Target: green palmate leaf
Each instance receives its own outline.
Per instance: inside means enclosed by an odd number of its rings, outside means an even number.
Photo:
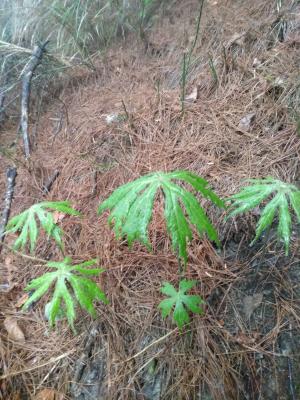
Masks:
[[[290,195],[290,199],[293,209],[296,214],[299,223],[300,221],[300,191],[292,191]]]
[[[140,240],[146,245],[150,248],[150,244],[148,241],[147,227],[152,216],[152,211],[154,199],[156,192],[158,188],[159,184],[154,184],[146,187],[145,189],[135,201],[134,207],[130,207],[127,216],[127,218],[122,229],[126,234],[129,245],[131,245],[134,240]],[[139,224],[136,224],[136,221],[139,221]],[[144,206],[147,205],[147,207]]]
[[[272,224],[276,211],[279,201],[279,197],[275,196],[266,206],[263,210],[261,214],[261,216],[257,224],[256,229],[256,235],[254,240],[252,243],[252,245],[271,224]]]
[[[164,196],[164,213],[166,221],[167,230],[171,237],[173,249],[184,262],[187,263],[187,242],[192,239],[192,231],[190,225],[194,225],[200,235],[207,234],[209,238],[219,244],[217,233],[194,194],[193,194],[186,189],[174,182],[174,180],[179,180],[190,185],[193,190],[200,193],[219,207],[224,207],[224,203],[208,186],[208,182],[194,174],[188,171],[177,171],[169,173],[164,173],[158,172],[146,175],[122,186],[115,190],[110,197],[103,202],[99,207],[98,211],[100,215],[105,209],[110,209],[109,223],[113,224],[115,233],[117,238],[126,238],[130,246],[135,241],[139,241],[144,244],[149,248],[150,244],[148,233],[148,227],[152,217],[153,206],[156,194],[160,188]]]
[[[87,311],[94,317],[96,313],[93,302],[97,300],[107,303],[108,301],[105,295],[95,282],[85,277],[84,275],[98,275],[105,270],[99,268],[90,270],[85,268],[96,264],[97,260],[91,260],[73,266],[71,258],[67,257],[62,261],[58,262],[48,262],[47,266],[57,271],[47,273],[31,281],[25,289],[27,291],[34,291],[24,305],[24,309],[28,309],[31,304],[39,300],[50,288],[53,284],[55,286],[52,298],[50,302],[47,306],[47,314],[49,318],[50,325],[53,326],[59,314],[62,313],[67,317],[69,325],[74,329],[74,321],[76,317],[75,307],[77,299],[80,306]]]
[[[80,214],[79,212],[71,207],[69,201],[61,201],[59,202],[44,202],[42,203],[44,208],[48,208],[50,209],[59,211],[65,214],[79,216]]]
[[[284,243],[285,244],[286,254],[287,252],[288,254],[291,231],[291,217],[289,211],[289,205],[286,197],[285,194],[281,193],[280,194],[276,196],[280,196],[278,215],[279,213],[278,235]]]
[[[53,238],[59,247],[63,248],[62,237],[63,232],[55,223],[51,212],[47,211],[48,209],[55,210],[71,215],[80,215],[80,213],[72,208],[67,200],[61,202],[42,202],[34,205],[20,214],[11,218],[6,227],[6,233],[15,232],[20,231],[20,235],[16,240],[13,246],[16,250],[20,248],[24,249],[29,240],[30,246],[30,251],[34,253],[39,233],[39,229],[37,221],[41,224],[40,225],[49,236]]]
[[[286,254],[288,254],[291,232],[292,218],[291,220],[290,208],[292,208],[296,215],[299,223],[300,221],[300,192],[296,186],[269,177],[264,179],[250,179],[251,186],[243,187],[240,192],[234,195],[229,199],[232,204],[232,210],[228,217],[251,210],[272,195],[273,197],[266,205],[262,211],[256,227],[256,235],[251,244],[252,244],[261,236],[263,232],[271,226],[276,215],[278,218],[278,238],[284,243]]]
[[[185,294],[196,285],[196,281],[186,280],[185,279],[180,281],[179,286],[179,291],[177,291],[171,283],[165,282],[162,288],[161,287],[161,292],[169,297],[163,300],[162,300],[158,306],[161,310],[163,318],[169,316],[174,308],[173,319],[177,325],[180,329],[187,323],[190,321],[189,315],[189,311],[198,314],[202,314],[203,310],[200,305],[204,303],[203,299],[198,295],[191,295]]]
[[[170,178],[182,180],[190,184],[196,190],[200,192],[206,197],[210,199],[214,204],[221,208],[224,208],[224,203],[213,191],[209,189],[207,181],[193,173],[189,171],[183,171],[176,171],[172,173],[169,174]]]

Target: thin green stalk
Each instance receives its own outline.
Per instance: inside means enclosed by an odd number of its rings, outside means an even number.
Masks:
[[[186,87],[187,70],[187,64],[186,60],[187,56],[185,52],[183,55],[183,61],[182,74],[182,78],[181,80],[182,84],[181,101],[181,111],[183,114],[184,110],[184,103],[185,99]]]
[[[184,278],[184,274],[186,269],[186,267],[183,268],[181,260],[179,256],[179,253],[177,257],[178,259],[178,274],[180,279],[183,279]]]
[[[200,31],[200,24],[202,16],[203,7],[204,3],[204,0],[200,0],[201,3],[200,6],[198,15],[197,20],[196,30],[194,40],[188,54],[187,66],[187,70],[189,73],[189,69],[190,67],[192,54],[194,50],[197,43]]]
[[[199,0],[200,2],[200,6],[197,21],[195,36],[192,44],[188,53],[184,53],[183,58],[183,64],[182,73],[181,84],[182,88],[181,95],[181,111],[183,114],[184,110],[184,103],[186,91],[186,84],[188,75],[190,71],[191,60],[193,52],[197,43],[200,31],[200,25],[202,14],[204,2],[204,0]]]
[[[211,56],[209,56],[209,65],[212,77],[215,85],[217,86],[219,82],[218,75],[215,67],[214,64],[213,60]]]

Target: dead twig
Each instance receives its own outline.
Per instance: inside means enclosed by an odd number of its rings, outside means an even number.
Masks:
[[[178,331],[178,329],[176,328],[172,330],[168,332],[168,333],[156,340],[151,343],[144,348],[133,356],[129,358],[124,361],[123,362],[123,363],[128,362],[138,357],[144,353],[149,349],[155,345],[156,345],[161,342],[165,340],[166,338],[170,336],[174,333]]]
[[[14,189],[15,184],[15,180],[17,173],[16,168],[12,167],[8,168],[6,173],[7,181],[7,185],[5,197],[4,202],[4,207],[0,224],[0,253],[2,249],[2,244],[5,236],[5,232],[6,224],[7,224],[10,212]]]
[[[78,385],[82,376],[85,367],[87,363],[87,361],[90,356],[91,351],[98,333],[98,329],[97,326],[94,326],[89,333],[89,335],[85,344],[83,353],[81,355],[77,360],[75,365],[75,369],[73,381],[71,385],[71,390],[75,397],[79,395],[78,390]]]
[[[22,87],[21,110],[21,129],[23,137],[24,147],[24,152],[27,160],[30,156],[30,142],[28,130],[28,119],[30,98],[31,84],[32,77],[35,70],[39,64],[43,55],[45,48],[49,41],[47,41],[39,46],[35,46],[31,57],[24,69],[22,79]]]
[[[53,174],[47,181],[43,186],[42,189],[43,193],[48,194],[50,191],[53,184],[59,175],[60,172],[57,169]]]
[[[56,363],[64,358],[65,358],[72,354],[77,350],[75,349],[73,349],[57,357],[53,357],[48,361],[39,365],[33,366],[33,367],[18,371],[14,371],[10,373],[0,376],[0,381],[9,378],[7,377],[11,377],[16,376],[21,374],[30,372],[47,366],[53,363]]]
[[[5,119],[4,103],[5,99],[5,92],[3,86],[0,90],[0,124],[2,124]]]
[[[3,243],[2,244],[2,245],[11,251],[18,256],[22,257],[23,258],[27,259],[31,261],[38,262],[44,264],[44,263],[48,263],[48,260],[46,260],[39,258],[27,255],[20,252],[14,249],[14,248]]]

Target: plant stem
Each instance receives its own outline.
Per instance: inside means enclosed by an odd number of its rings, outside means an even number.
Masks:
[[[195,34],[194,40],[191,47],[189,51],[187,63],[187,71],[189,70],[191,61],[192,54],[195,48],[198,38],[200,30],[200,24],[202,16],[202,12],[204,3],[204,0],[198,0],[201,2],[197,19],[196,33]]]
[[[209,56],[209,65],[211,73],[214,83],[214,85],[216,85],[217,86],[219,81],[217,72],[215,67],[214,64],[213,60],[211,56]]]
[[[7,182],[7,187],[4,202],[4,208],[2,213],[2,217],[0,223],[0,251],[1,253],[2,245],[3,240],[4,242],[5,233],[5,229],[9,218],[13,196],[17,171],[15,167],[9,167],[6,172]]]
[[[183,114],[184,110],[184,106],[186,87],[187,67],[186,60],[186,58],[187,56],[185,52],[183,55],[183,61],[182,74],[182,78],[181,80],[182,84],[181,101],[181,111]]]
[[[50,262],[47,260],[43,260],[45,259],[38,258],[24,254],[16,250],[10,246],[3,243],[2,245],[7,248],[11,251],[17,255],[29,260],[37,262],[42,263],[44,264]]]
[[[181,99],[181,111],[183,114],[184,110],[184,103],[186,91],[186,83],[190,68],[192,54],[195,48],[196,44],[197,43],[200,31],[200,25],[202,14],[203,7],[204,3],[204,0],[199,0],[200,4],[199,13],[198,13],[196,29],[195,36],[192,44],[188,53],[184,52],[183,57],[183,62],[182,75],[181,82],[182,86]]]

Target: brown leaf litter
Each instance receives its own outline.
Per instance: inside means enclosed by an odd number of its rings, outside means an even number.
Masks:
[[[168,280],[177,284],[178,264],[167,237],[162,211],[162,198],[157,199],[150,228],[153,252],[136,243],[131,249],[123,242],[117,242],[107,224],[105,215],[98,218],[96,212],[98,204],[120,185],[152,171],[163,170],[188,169],[207,179],[218,194],[224,198],[237,191],[245,178],[256,178],[271,175],[283,180],[296,181],[299,175],[300,140],[289,108],[297,106],[297,91],[294,83],[297,77],[296,49],[289,42],[276,45],[271,24],[275,17],[274,1],[252,1],[250,10],[241,2],[227,0],[207,3],[201,29],[201,38],[194,52],[195,59],[189,76],[187,93],[193,95],[188,108],[181,115],[180,90],[182,51],[192,26],[199,1],[181,2],[152,31],[150,40],[165,51],[160,55],[143,54],[138,40],[112,48],[99,66],[100,73],[85,84],[63,90],[60,97],[68,109],[68,117],[62,117],[59,132],[57,128],[57,116],[61,109],[61,102],[53,102],[41,118],[35,147],[30,164],[23,163],[21,147],[16,149],[18,172],[12,215],[19,213],[34,202],[42,201],[67,200],[85,216],[81,219],[54,214],[65,232],[66,254],[72,255],[75,263],[97,257],[107,271],[99,278],[110,300],[108,308],[98,303],[98,334],[89,352],[85,355],[79,385],[87,390],[97,387],[99,376],[109,399],[138,399],[150,389],[149,365],[158,365],[152,369],[157,383],[161,383],[161,397],[187,399],[209,398],[218,399],[256,398],[264,388],[264,370],[271,370],[266,360],[275,360],[276,344],[289,318],[296,327],[299,320],[299,306],[287,295],[292,291],[284,285],[277,270],[260,278],[260,270],[250,278],[262,286],[271,279],[278,279],[273,301],[266,301],[266,289],[252,288],[238,297],[239,286],[246,284],[249,271],[249,243],[255,224],[255,216],[247,216],[223,223],[223,211],[208,207],[209,215],[218,228],[226,253],[216,251],[207,240],[196,238],[188,248],[187,278],[199,280],[198,290],[207,303],[205,317],[194,316],[185,336],[174,330],[169,321],[163,322],[157,311],[161,282]],[[11,271],[11,281],[17,285],[3,297],[1,311],[3,358],[1,365],[6,384],[6,393],[20,393],[37,399],[41,395],[55,399],[68,394],[91,328],[90,317],[82,313],[76,324],[78,335],[73,337],[64,322],[59,322],[57,329],[50,332],[43,310],[47,297],[26,314],[15,308],[22,304],[21,288],[45,271],[45,265],[14,255],[18,269]],[[42,259],[58,260],[61,256],[53,243],[43,235],[38,242],[37,256]],[[262,308],[268,310],[275,323],[272,327],[255,317]],[[209,55],[215,62],[219,86],[212,85],[212,78],[208,63]],[[56,171],[60,171],[48,194],[43,191],[43,185]],[[124,115],[124,104],[129,116],[108,124],[105,115]],[[295,240],[292,250],[295,258],[299,246]],[[254,260],[263,256],[259,248],[256,254],[251,253]],[[242,119],[253,115],[245,125],[239,126]],[[275,78],[285,76],[283,84],[278,85]],[[271,239],[268,249],[274,255],[274,244]],[[9,161],[1,159],[3,170]],[[292,269],[290,260],[283,268]],[[7,248],[1,257],[8,257]]]

